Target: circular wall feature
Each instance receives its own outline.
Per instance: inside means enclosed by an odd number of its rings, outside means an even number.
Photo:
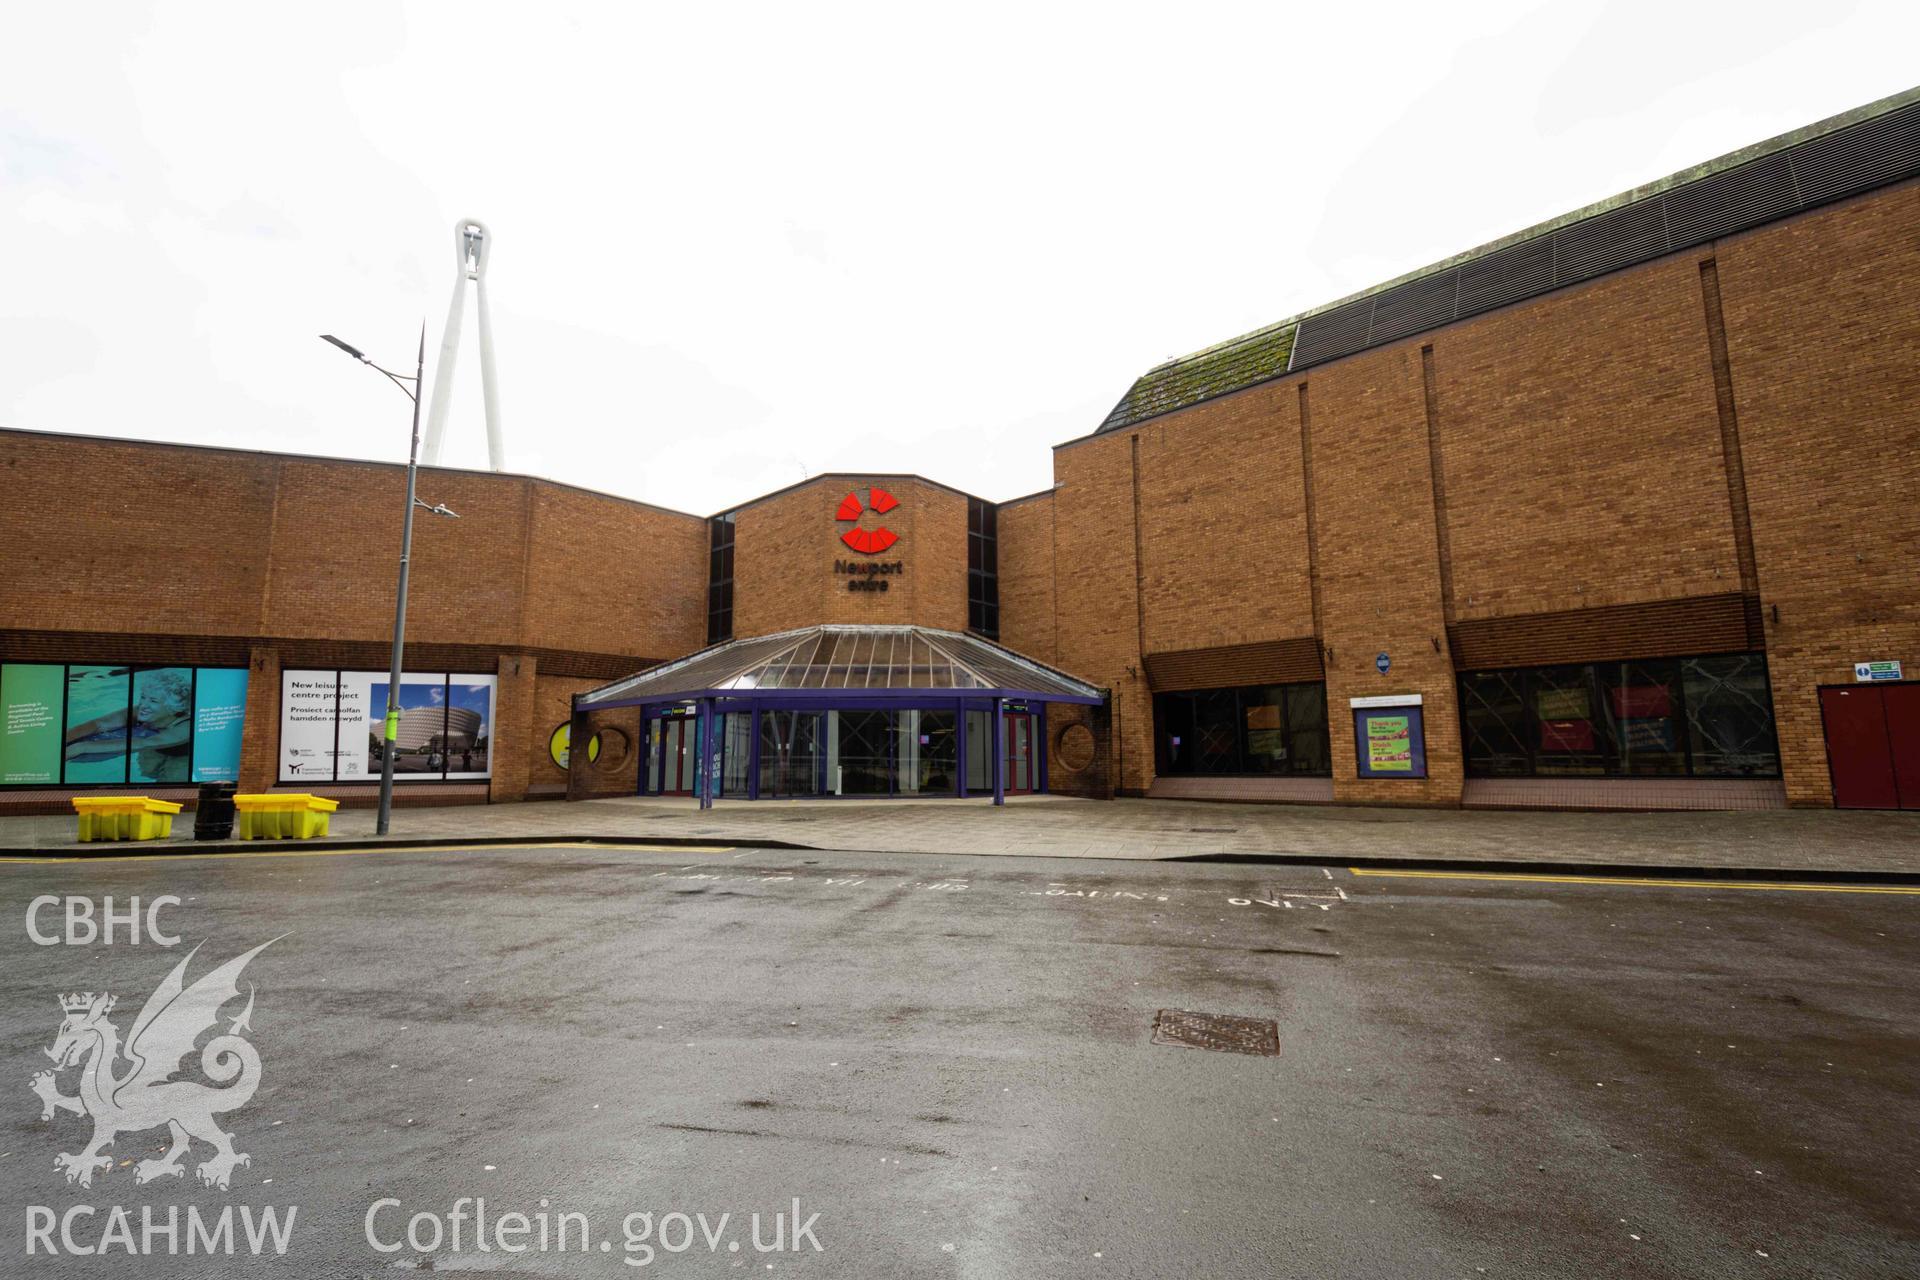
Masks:
[[[1078,773],[1092,764],[1096,753],[1095,739],[1089,728],[1083,724],[1070,724],[1061,731],[1055,745],[1053,759],[1054,765],[1069,773]]]
[[[597,733],[593,740],[599,747],[597,758],[593,763],[595,768],[602,772],[613,772],[619,769],[627,759],[629,746],[628,735],[618,728],[606,728]],[[592,755],[592,743],[589,750]]]
[[[570,768],[570,734],[571,722],[563,722],[552,731],[549,740],[549,754],[554,763],[563,770]],[[588,758],[590,764],[597,761],[601,748],[600,736],[596,734],[589,739],[588,748]]]

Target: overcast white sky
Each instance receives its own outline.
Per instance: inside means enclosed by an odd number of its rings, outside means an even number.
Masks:
[[[827,469],[914,471],[996,500],[1049,486],[1052,444],[1087,433],[1146,368],[1718,154],[1909,87],[1920,72],[1920,6],[1906,0],[1751,3],[1238,5],[566,4],[16,4],[0,25],[0,425],[404,461],[408,406],[393,387],[316,339],[333,331],[389,364],[409,364],[424,315],[431,367],[453,280],[452,222],[478,216],[496,235],[489,279],[510,468],[705,514]],[[472,307],[444,460],[486,465]]]

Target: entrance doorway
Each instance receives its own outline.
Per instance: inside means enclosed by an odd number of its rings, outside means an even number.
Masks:
[[[693,795],[698,752],[698,720],[692,717],[660,718],[654,721],[653,749],[649,758],[649,790],[662,795]]]
[[[1006,794],[1028,794],[1038,789],[1038,751],[1034,713],[1029,712],[1009,712],[1004,715],[1005,737],[1005,781],[1004,790]]]
[[[1920,683],[1821,688],[1821,706],[1836,808],[1920,810]]]

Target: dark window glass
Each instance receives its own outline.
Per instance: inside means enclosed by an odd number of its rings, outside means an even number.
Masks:
[[[1688,659],[1680,663],[1686,704],[1686,721],[1691,739],[1693,772],[1700,777],[1778,776],[1780,771],[1768,676],[1764,660],[1759,653]]]
[[[999,606],[997,578],[997,548],[995,507],[981,500],[969,498],[968,577],[969,629],[992,639],[998,639]]]
[[[1625,776],[1673,776],[1686,774],[1686,751],[1681,719],[1681,693],[1677,661],[1656,660],[1602,664],[1597,668],[1601,694],[1598,719],[1603,745],[1613,758],[1610,772]]]
[[[1286,703],[1289,757],[1289,774],[1311,776],[1329,776],[1331,772],[1329,734],[1325,685],[1320,683],[1286,685]]]
[[[1244,732],[1243,743],[1244,770],[1249,773],[1281,774],[1289,771],[1290,750],[1288,741],[1285,696],[1281,686],[1263,686],[1243,690],[1240,699],[1240,714]]]
[[[730,513],[710,519],[710,583],[709,588],[707,642],[712,645],[732,639],[732,617],[735,517]]]
[[[752,713],[730,712],[723,714],[722,759],[722,796],[745,797],[748,793],[748,783],[751,755]]]
[[[814,712],[769,711],[760,713],[759,793],[763,798],[818,794],[820,713]]]
[[[1601,775],[1607,772],[1607,757],[1601,738],[1592,669],[1585,665],[1536,669],[1531,674],[1530,691],[1536,731],[1535,744],[1536,773],[1556,776]]]
[[[1533,772],[1529,744],[1532,738],[1530,713],[1524,687],[1524,672],[1492,672],[1467,673],[1461,677],[1461,698],[1468,771],[1478,776],[1524,776]]]
[[[957,788],[957,717],[952,711],[904,710],[896,713],[897,792],[901,794],[952,794]]]
[[[1764,656],[1756,653],[1680,659],[1655,659],[1461,674],[1461,712],[1467,771],[1472,776],[1779,777],[1779,760]]]
[[[1159,694],[1155,699],[1157,771],[1170,776],[1204,774],[1328,776],[1330,772],[1325,687],[1319,683],[1261,686]]]
[[[1215,690],[1191,694],[1194,706],[1191,751],[1193,772],[1205,774],[1235,773],[1240,770],[1236,698],[1234,690]]]

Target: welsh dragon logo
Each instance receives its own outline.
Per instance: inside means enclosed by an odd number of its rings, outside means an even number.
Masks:
[[[131,1027],[123,1048],[118,1029],[108,1018],[116,1002],[111,994],[90,992],[59,997],[64,1017],[52,1046],[45,1051],[57,1068],[35,1074],[30,1085],[43,1102],[42,1121],[63,1110],[92,1118],[92,1139],[80,1152],[56,1154],[55,1167],[69,1182],[88,1187],[97,1171],[109,1170],[115,1161],[101,1153],[121,1134],[168,1126],[173,1143],[161,1158],[139,1160],[134,1169],[137,1184],[184,1173],[181,1162],[191,1151],[191,1139],[213,1146],[215,1153],[196,1168],[201,1183],[226,1191],[235,1166],[251,1164],[214,1117],[246,1106],[262,1078],[259,1053],[241,1033],[250,1029],[254,990],[249,983],[246,1008],[200,1050],[200,1068],[219,1087],[173,1078],[205,1030],[218,1030],[220,1008],[239,996],[238,979],[248,962],[277,938],[242,954],[186,986],[183,977],[198,947],[179,963],[148,998]],[[56,1073],[80,1065],[77,1095],[60,1094]]]

